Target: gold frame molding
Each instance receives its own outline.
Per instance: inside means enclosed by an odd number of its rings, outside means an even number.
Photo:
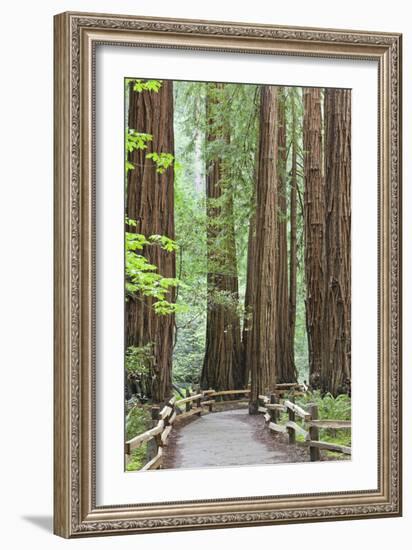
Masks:
[[[54,532],[62,537],[213,528],[393,516],[401,516],[401,69],[401,34],[273,26],[252,24],[81,13],[63,13],[55,17],[54,45],[55,57],[55,132],[54,153],[55,262],[54,437]],[[96,506],[94,410],[95,402],[94,375],[94,322],[95,308],[94,285],[95,262],[94,207],[95,184],[94,177],[94,53],[97,44],[162,47],[229,52],[275,54],[375,60],[378,65],[379,134],[378,139],[379,224],[378,247],[379,308],[378,321],[378,399],[379,403],[378,490],[339,493],[245,498],[115,506]]]

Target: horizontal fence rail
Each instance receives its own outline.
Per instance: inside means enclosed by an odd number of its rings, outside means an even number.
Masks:
[[[320,461],[320,450],[326,450],[351,455],[351,448],[346,446],[319,440],[319,429],[351,429],[351,421],[336,420],[330,419],[318,419],[318,408],[316,404],[312,403],[307,406],[307,410],[303,407],[299,406],[289,399],[280,400],[277,393],[272,393],[269,397],[265,395],[259,395],[259,401],[258,412],[263,414],[268,428],[274,432],[288,434],[290,444],[296,443],[296,434],[304,437],[305,445],[309,448],[310,458],[311,461]],[[284,422],[280,421],[280,413],[287,413],[289,419]],[[302,424],[297,423],[298,418]]]
[[[165,443],[170,432],[173,424],[176,418],[176,401],[173,396],[161,410],[159,407],[152,407],[151,411],[152,419],[154,426],[145,432],[134,437],[126,442],[125,447],[125,453],[128,457],[133,451],[144,443],[153,440],[155,437],[158,441],[160,440],[163,444],[157,446],[162,447]],[[151,461],[144,467],[148,470],[153,468],[147,468]],[[160,457],[163,453],[159,453]]]

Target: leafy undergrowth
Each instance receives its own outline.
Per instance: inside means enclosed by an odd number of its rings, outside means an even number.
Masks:
[[[320,391],[308,392],[303,396],[298,397],[295,402],[306,410],[309,404],[316,404],[318,407],[318,418],[321,420],[351,420],[351,398],[345,394],[341,394],[334,398],[329,392],[322,396]],[[351,446],[351,429],[319,429],[319,440],[349,447]],[[323,451],[325,455],[331,458],[347,459],[349,456],[331,451]],[[304,437],[300,435],[296,435],[296,441],[304,442]],[[287,420],[287,413],[282,420]]]
[[[126,419],[126,441],[127,441],[140,434],[150,429],[151,421],[151,417],[149,407],[145,406],[134,406],[128,413]],[[141,469],[147,461],[147,443],[143,443],[140,447],[132,451],[130,459],[126,467],[126,471],[135,471]]]
[[[134,450],[132,452],[130,460],[127,465],[126,468],[127,471],[136,471],[141,469],[147,461],[147,444],[145,441],[141,446]]]

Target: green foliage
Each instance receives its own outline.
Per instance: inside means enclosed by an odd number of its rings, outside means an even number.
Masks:
[[[322,395],[319,390],[308,392],[303,396],[298,398],[295,402],[304,407],[309,403],[313,403],[317,405],[320,419],[351,420],[351,398],[345,394],[341,394],[335,397],[334,397],[329,393]]]
[[[150,412],[148,407],[144,406],[134,406],[128,413],[126,417],[126,440],[129,440],[138,435],[150,429],[151,417]]]
[[[153,140],[153,136],[150,134],[139,132],[133,129],[127,128],[126,133],[125,145],[126,153],[126,173],[130,170],[134,169],[135,165],[127,156],[135,150],[144,150],[148,148],[148,143]],[[166,171],[168,167],[172,165],[174,158],[172,154],[163,152],[159,153],[156,152],[146,153],[146,158],[152,160],[156,167],[156,173],[162,174]]]
[[[179,281],[177,278],[170,278],[164,277],[157,272],[157,266],[151,264],[143,254],[139,254],[138,252],[149,246],[159,246],[164,250],[171,253],[177,250],[177,244],[167,236],[153,235],[146,238],[144,235],[137,233],[125,232],[126,268],[126,290],[129,296],[135,296],[141,295],[154,298],[153,307],[156,313],[160,315],[165,315],[176,312],[179,308],[177,304],[167,300],[167,297],[172,288],[178,287]],[[136,227],[136,221],[128,219],[125,222],[132,227]]]
[[[127,128],[126,130],[125,145],[125,166],[126,174],[131,170],[135,169],[135,165],[129,160],[129,156],[133,151],[138,150],[143,150],[147,148],[147,143],[153,139],[152,135],[138,132],[135,130]]]
[[[150,429],[151,419],[150,413],[147,407],[141,406],[134,406],[129,412],[126,417],[125,431],[126,441]],[[127,466],[127,471],[135,471],[141,469],[147,461],[147,443],[144,443],[132,452],[130,460]]]
[[[204,356],[204,348],[205,330],[204,319],[200,317],[196,319],[190,314],[184,314],[180,313],[177,317],[180,325],[178,329],[178,336],[174,352],[173,375],[174,382],[180,385],[198,384],[200,379],[200,373]]]
[[[212,220],[219,237],[214,241],[215,249],[213,253],[216,263],[216,272],[222,272],[227,241],[233,226],[236,240],[236,254],[240,302],[243,303],[246,284],[247,260],[247,246],[249,230],[248,224],[254,207],[254,196],[256,152],[258,144],[259,85],[226,84],[222,87],[217,87],[213,84],[208,84],[207,93],[210,99],[210,111],[206,126],[209,132],[218,138],[205,143],[205,160],[210,161],[220,158],[222,177],[220,183],[223,194],[219,199],[208,199],[208,207],[217,208],[220,214]],[[233,215],[228,214],[230,201],[233,201]],[[230,134],[230,141],[226,138]]]
[[[180,283],[177,292],[176,304],[185,304],[186,308],[177,312],[175,317],[176,323],[175,344],[173,354],[173,381],[184,386],[198,383],[203,361],[205,345],[205,331],[207,304],[206,281],[207,272],[206,235],[206,222],[204,144],[204,95],[205,85],[201,83],[174,82],[175,106],[174,111],[175,157],[174,167],[175,181],[175,229],[176,241],[179,247],[176,253],[176,270]]]
[[[151,91],[157,93],[160,89],[162,84],[162,80],[152,80],[132,79],[127,79],[127,82],[133,82],[133,91],[140,93],[144,91]]]
[[[150,243],[160,244],[163,249],[169,252],[172,252],[178,250],[178,244],[173,240],[166,236],[160,235],[152,235],[148,238]]]
[[[140,446],[132,451],[130,459],[126,467],[126,471],[137,471],[141,469],[147,462],[147,441]]]
[[[148,343],[143,346],[131,346],[127,348],[125,356],[125,368],[127,373],[132,374],[145,375],[149,374],[150,365],[154,358],[153,355],[153,347],[152,343]]]
[[[168,153],[161,152],[161,153],[152,152],[147,154],[145,157],[152,160],[156,166],[156,172],[162,174],[164,173],[169,166],[173,163],[174,157],[172,154]]]
[[[135,150],[143,150],[147,148],[147,143],[153,140],[153,136],[150,134],[142,133],[137,131],[133,129],[127,128],[126,131],[126,150],[129,154]]]
[[[318,407],[319,420],[351,420],[351,398],[345,394],[341,394],[335,397],[328,393],[322,396],[320,392],[317,390],[313,392],[307,392],[304,396],[297,398],[296,403],[305,408],[310,403],[315,403]],[[319,429],[320,440],[346,446],[351,446],[351,430],[347,429]],[[334,456],[337,454],[328,451],[327,455]],[[297,437],[298,440],[303,438]]]
[[[304,276],[303,269],[297,269],[297,289],[296,312],[295,339],[295,345],[294,349],[295,355],[295,363],[298,373],[298,381],[309,381],[308,347],[306,325],[305,294]]]
[[[135,168],[135,166],[128,156],[131,153],[136,150],[146,150],[149,142],[153,141],[153,136],[150,134],[140,132],[134,129],[126,128],[125,148],[126,158],[125,162],[126,174]],[[157,93],[162,85],[162,80],[126,79],[126,90],[128,90],[128,86],[131,81],[133,84],[133,91],[140,93],[146,91]],[[173,163],[174,157],[171,153],[163,152],[151,152],[146,155],[146,158],[152,160],[156,167],[156,172],[162,174],[166,171],[169,166]]]

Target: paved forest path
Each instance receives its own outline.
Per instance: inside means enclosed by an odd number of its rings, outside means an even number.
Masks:
[[[247,409],[238,409],[208,414],[192,420],[187,424],[173,430],[169,439],[163,462],[163,468],[185,468],[214,467],[267,464],[308,461],[307,451],[293,445],[289,445],[285,434],[274,434],[267,429],[261,415],[249,415]]]

